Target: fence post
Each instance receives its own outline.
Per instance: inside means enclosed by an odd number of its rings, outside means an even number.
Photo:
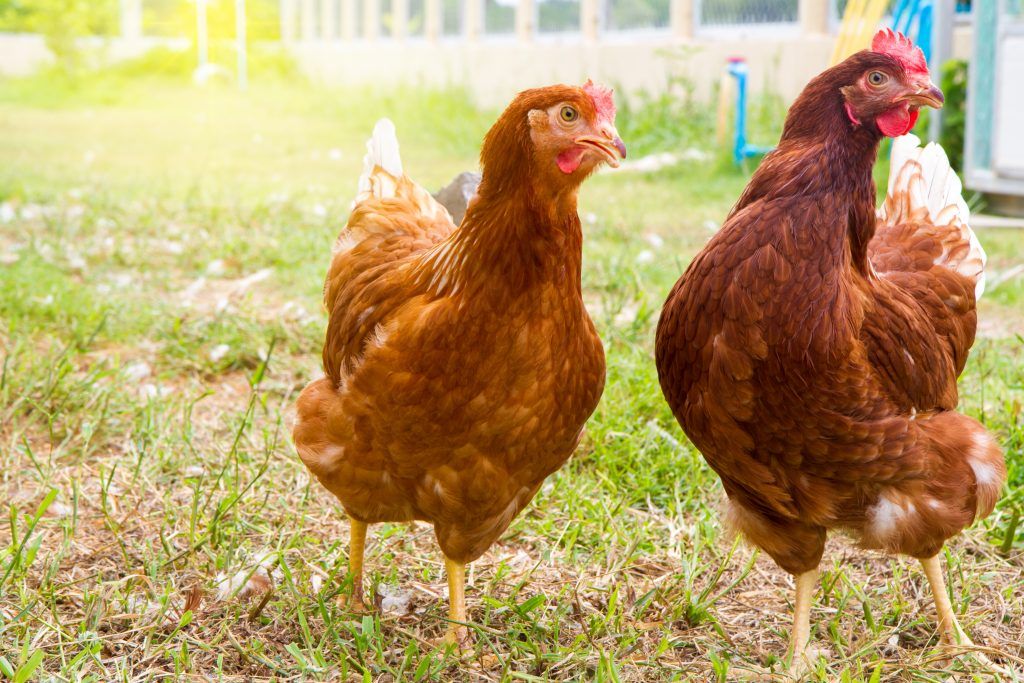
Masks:
[[[290,42],[294,40],[295,36],[295,0],[280,0],[279,12],[280,20],[280,34],[282,42]]]
[[[534,0],[518,0],[515,13],[515,23],[517,39],[521,42],[528,42],[532,41],[535,29],[537,9]]]
[[[829,0],[799,0],[798,7],[798,15],[802,33],[806,35],[818,35],[827,34],[829,30]]]
[[[302,0],[300,19],[301,26],[300,33],[302,41],[312,41],[315,37],[315,0]]]
[[[424,5],[424,34],[427,40],[433,43],[439,41],[443,31],[443,8],[440,0],[425,0]]]
[[[127,40],[137,40],[141,38],[143,34],[142,27],[142,13],[141,0],[121,0],[120,5],[120,31],[121,37]]]
[[[246,8],[246,0],[235,0],[236,26],[237,64],[237,75],[239,90],[247,90],[248,78],[247,31]]]
[[[196,11],[197,59],[199,67],[205,67],[208,63],[208,33],[207,0],[196,0]]]
[[[379,37],[380,21],[380,5],[379,0],[363,0],[363,37],[367,40],[375,40]]]
[[[478,40],[484,29],[484,9],[483,0],[466,0],[464,7],[464,36],[467,41],[473,41]]]
[[[334,16],[334,2],[321,2],[321,10],[319,32],[319,36],[321,40],[329,41],[335,37],[336,24],[336,20]]]
[[[408,0],[391,0],[391,34],[393,38],[400,41],[406,39],[408,32]]]
[[[693,39],[694,33],[695,0],[670,0],[670,23],[672,36],[677,39],[686,40]]]
[[[580,28],[581,34],[584,40],[590,42],[595,42],[599,39],[600,25],[600,0],[581,0],[580,9]]]
[[[930,69],[936,80],[941,79],[942,67],[952,56],[952,44],[956,5],[954,0],[939,0],[933,3],[933,17],[931,41]],[[938,141],[942,134],[944,121],[944,113],[942,109],[929,111],[929,138],[933,141]],[[977,27],[975,30],[975,36],[979,35]]]
[[[340,19],[340,35],[343,40],[348,41],[354,40],[358,36],[357,24],[357,0],[341,0]]]

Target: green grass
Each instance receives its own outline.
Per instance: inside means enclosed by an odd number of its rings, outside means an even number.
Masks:
[[[287,436],[296,394],[317,371],[325,319],[318,303],[330,246],[346,215],[371,123],[383,114],[396,121],[409,174],[429,188],[474,165],[480,138],[496,113],[477,111],[462,92],[325,90],[279,80],[239,93],[160,81],[118,79],[41,96],[39,81],[0,84],[0,488],[7,507],[0,531],[0,674],[20,680],[144,680],[161,676],[315,680],[733,680],[777,665],[786,646],[792,582],[766,558],[726,537],[719,520],[721,486],[675,424],[661,397],[651,356],[653,327],[668,289],[738,196],[747,176],[718,162],[690,162],[653,174],[604,173],[588,182],[580,198],[586,238],[584,288],[608,353],[608,387],[577,456],[550,480],[501,541],[472,567],[468,591],[476,645],[461,659],[430,643],[443,631],[446,606],[441,558],[426,525],[373,527],[366,561],[376,593],[410,600],[407,607],[363,617],[344,612],[333,601],[345,581],[347,530],[338,506],[300,464]],[[996,430],[1006,449],[1012,477],[1007,496],[989,519],[950,543],[952,601],[975,639],[1021,657],[1023,534],[1012,520],[1024,504],[1024,351],[1024,278],[996,285],[981,305],[982,335],[962,380],[962,407]],[[932,604],[913,562],[856,551],[839,538],[830,542],[813,616],[815,642],[830,656],[815,678],[829,681],[939,680]],[[1017,265],[1023,239],[1019,232],[981,234],[996,273]],[[220,596],[222,576],[269,576],[269,591]],[[638,145],[701,146],[710,131],[683,127],[680,134]],[[621,129],[648,132],[658,123],[626,109]]]

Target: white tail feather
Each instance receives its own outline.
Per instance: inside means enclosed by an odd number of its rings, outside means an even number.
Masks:
[[[368,195],[385,196],[394,195],[394,182],[388,183],[378,183],[376,189],[373,180],[374,172],[378,168],[390,175],[395,182],[403,176],[403,171],[398,142],[394,125],[388,118],[382,118],[375,125],[372,136],[367,142],[367,153],[364,158],[364,169],[359,179],[357,202]]]
[[[976,298],[983,293],[985,285],[984,269],[987,257],[978,239],[969,226],[970,211],[962,195],[962,183],[950,165],[946,153],[940,145],[932,142],[921,148],[919,138],[910,134],[893,140],[887,198],[879,212],[880,218],[894,221],[909,220],[912,214],[923,209],[930,224],[936,226],[949,226],[959,231],[959,238],[969,243],[968,255],[953,262],[948,251],[943,254],[943,264],[976,281]]]

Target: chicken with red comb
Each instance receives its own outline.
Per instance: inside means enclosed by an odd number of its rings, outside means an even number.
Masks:
[[[351,604],[362,604],[364,546],[369,523],[421,520],[431,523],[445,559],[450,597],[447,640],[460,641],[466,636],[465,566],[486,551],[537,493],[543,481],[569,459],[604,388],[604,350],[581,298],[582,235],[576,196],[581,183],[602,164],[618,165],[626,149],[615,128],[612,92],[588,82],[584,87],[560,85],[520,92],[486,135],[481,153],[482,179],[457,229],[445,208],[404,173],[393,125],[384,119],[375,128],[352,212],[334,246],[323,295],[329,318],[323,353],[324,377],[311,382],[299,396],[293,437],[300,457],[321,483],[338,498],[350,519]]]
[[[722,480],[732,525],[796,578],[795,615],[791,638],[792,666],[802,668],[810,636],[810,607],[827,532],[842,529],[866,547],[920,558],[936,602],[940,640],[949,648],[971,645],[950,605],[938,556],[947,540],[993,510],[1007,474],[997,440],[977,420],[958,412],[957,377],[963,369],[977,329],[976,300],[983,290],[985,254],[971,229],[960,183],[939,145],[920,146],[910,132],[921,106],[942,107],[943,94],[931,81],[922,53],[903,35],[883,30],[871,46],[815,77],[791,106],[778,147],[764,159],[718,233],[695,258],[667,298],[657,330],[656,357],[661,387],[680,425]],[[872,171],[881,139],[894,136],[888,197],[877,213]]]

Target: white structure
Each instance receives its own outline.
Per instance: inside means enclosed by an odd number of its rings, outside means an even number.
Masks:
[[[1021,125],[1021,111],[1024,106],[1024,90],[1021,86],[1021,75],[1024,71],[1024,7],[1018,2],[992,0],[978,7],[976,20],[979,34],[989,36],[989,40],[978,42],[971,64],[969,87],[965,166],[967,186],[989,193],[1024,198],[1024,129]],[[1019,214],[1024,208],[1024,201],[1017,199],[1014,209]]]
[[[614,0],[577,0],[577,26],[546,31],[541,4],[534,0],[463,0],[459,18],[444,17],[442,0],[419,0],[415,17],[410,17],[411,0],[388,0],[387,14],[382,14],[382,0],[281,0],[282,37],[305,71],[328,82],[453,84],[468,88],[482,105],[498,105],[506,102],[510,91],[553,82],[580,82],[588,77],[632,89],[661,90],[672,76],[685,76],[696,84],[699,96],[709,94],[728,56],[740,54],[749,59],[755,89],[767,86],[788,96],[796,95],[811,75],[827,65],[832,39],[828,0],[764,0],[764,4],[791,9],[783,23],[717,25],[709,23],[704,4],[715,0],[666,0],[668,10],[659,25],[618,29],[610,13]],[[488,29],[488,9],[513,12],[512,32],[508,24]]]
[[[728,56],[744,56],[749,63],[751,89],[776,92],[788,100],[798,94],[809,79],[827,66],[838,21],[832,0],[646,0],[648,6],[665,10],[652,25],[630,25],[615,14],[619,0],[280,0],[283,40],[306,72],[326,82],[455,85],[466,87],[484,105],[501,105],[517,89],[556,82],[579,82],[588,77],[629,89],[663,90],[671,77],[684,77],[695,85],[697,97],[707,97],[720,77]],[[564,10],[553,23],[550,8],[559,6],[576,14],[572,25],[566,26]],[[957,55],[968,51],[969,32],[956,36]]]

